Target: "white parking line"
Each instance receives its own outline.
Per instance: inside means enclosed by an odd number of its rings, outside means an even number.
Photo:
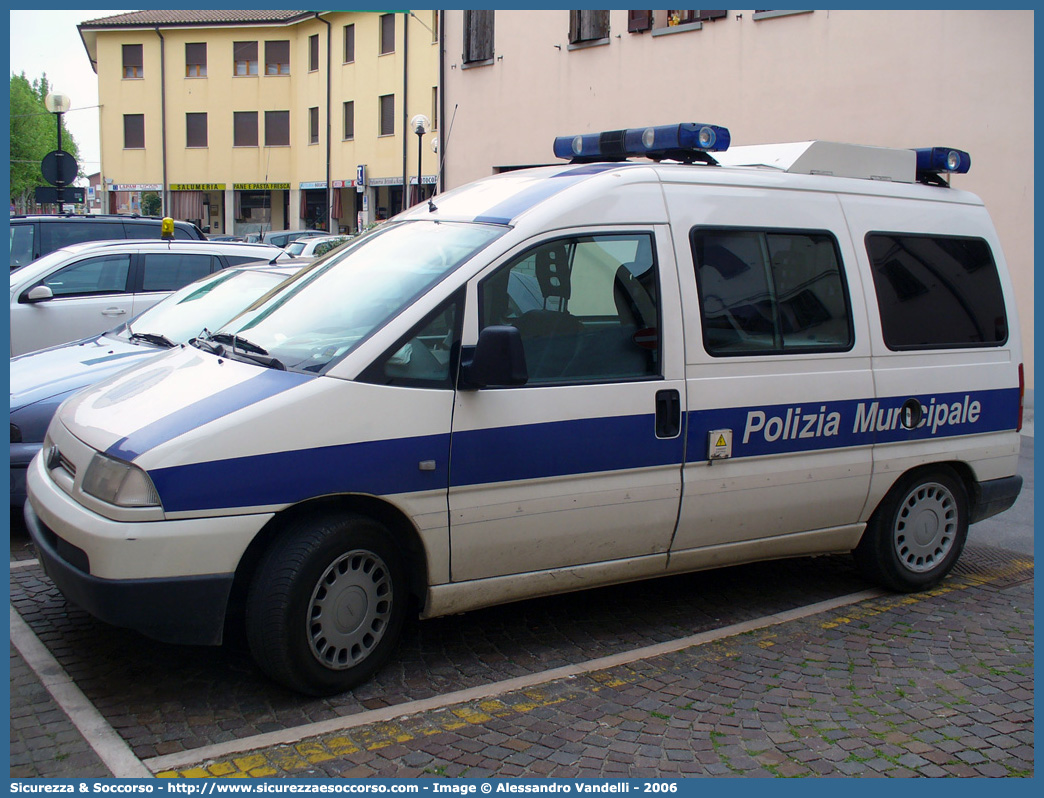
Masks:
[[[12,642],[24,660],[40,679],[47,690],[114,776],[121,778],[151,778],[153,774],[133,753],[129,746],[115,731],[73,682],[64,670],[12,606],[10,610],[10,633]]]
[[[873,589],[846,595],[787,611],[673,640],[587,661],[424,699],[235,740],[143,760],[153,773],[179,768],[254,750],[293,743],[309,738],[488,698],[562,679],[607,669],[705,644],[710,642],[829,611],[885,595],[886,591]]]

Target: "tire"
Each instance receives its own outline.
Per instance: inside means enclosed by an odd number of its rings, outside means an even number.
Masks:
[[[912,472],[899,480],[875,511],[854,554],[857,564],[864,575],[890,589],[900,592],[912,592],[929,588],[943,579],[955,565],[964,547],[968,529],[968,497],[963,482],[950,468],[939,467]]]
[[[250,650],[259,667],[270,677],[293,690],[310,695],[330,695],[343,692],[369,679],[390,657],[402,628],[408,597],[401,555],[386,529],[370,519],[353,516],[322,516],[303,519],[291,524],[266,552],[252,581],[247,600],[246,629]]]

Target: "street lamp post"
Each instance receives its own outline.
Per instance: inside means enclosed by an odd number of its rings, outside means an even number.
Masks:
[[[64,187],[73,181],[78,170],[78,166],[73,158],[63,150],[62,141],[62,115],[70,110],[71,100],[67,95],[55,93],[48,93],[44,99],[44,104],[47,111],[55,114],[57,125],[57,150],[45,157],[42,167],[45,178],[55,186],[57,203],[60,213],[64,203]],[[47,161],[53,155],[53,163]]]
[[[411,127],[417,135],[418,139],[418,179],[417,181],[418,189],[417,202],[421,202],[422,180],[422,136],[431,128],[431,123],[429,118],[421,113],[413,117],[410,122]]]

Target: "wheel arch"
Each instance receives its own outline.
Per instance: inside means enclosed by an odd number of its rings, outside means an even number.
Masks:
[[[360,494],[342,494],[314,498],[291,506],[276,514],[255,536],[240,559],[237,567],[229,600],[226,621],[242,618],[251,581],[265,552],[289,524],[310,516],[317,517],[330,514],[363,516],[378,522],[387,529],[400,552],[407,572],[409,594],[422,606],[428,586],[428,556],[419,532],[411,520],[400,508],[378,497]]]

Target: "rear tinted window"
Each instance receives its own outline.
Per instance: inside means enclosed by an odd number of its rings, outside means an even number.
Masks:
[[[1008,330],[1003,296],[995,262],[988,243],[978,238],[880,233],[871,233],[866,238],[880,312],[885,344],[892,350],[926,349],[1001,345],[1007,341]]]
[[[123,223],[116,221],[106,222],[83,221],[71,221],[40,222],[41,254],[47,253],[68,245],[89,241],[111,239],[125,239]]]
[[[12,224],[10,230],[10,265],[12,269],[27,264],[33,260],[34,225],[30,224]]]
[[[144,272],[142,290],[146,292],[153,291],[173,291],[212,272],[211,255],[178,253],[151,253],[143,256]]]

